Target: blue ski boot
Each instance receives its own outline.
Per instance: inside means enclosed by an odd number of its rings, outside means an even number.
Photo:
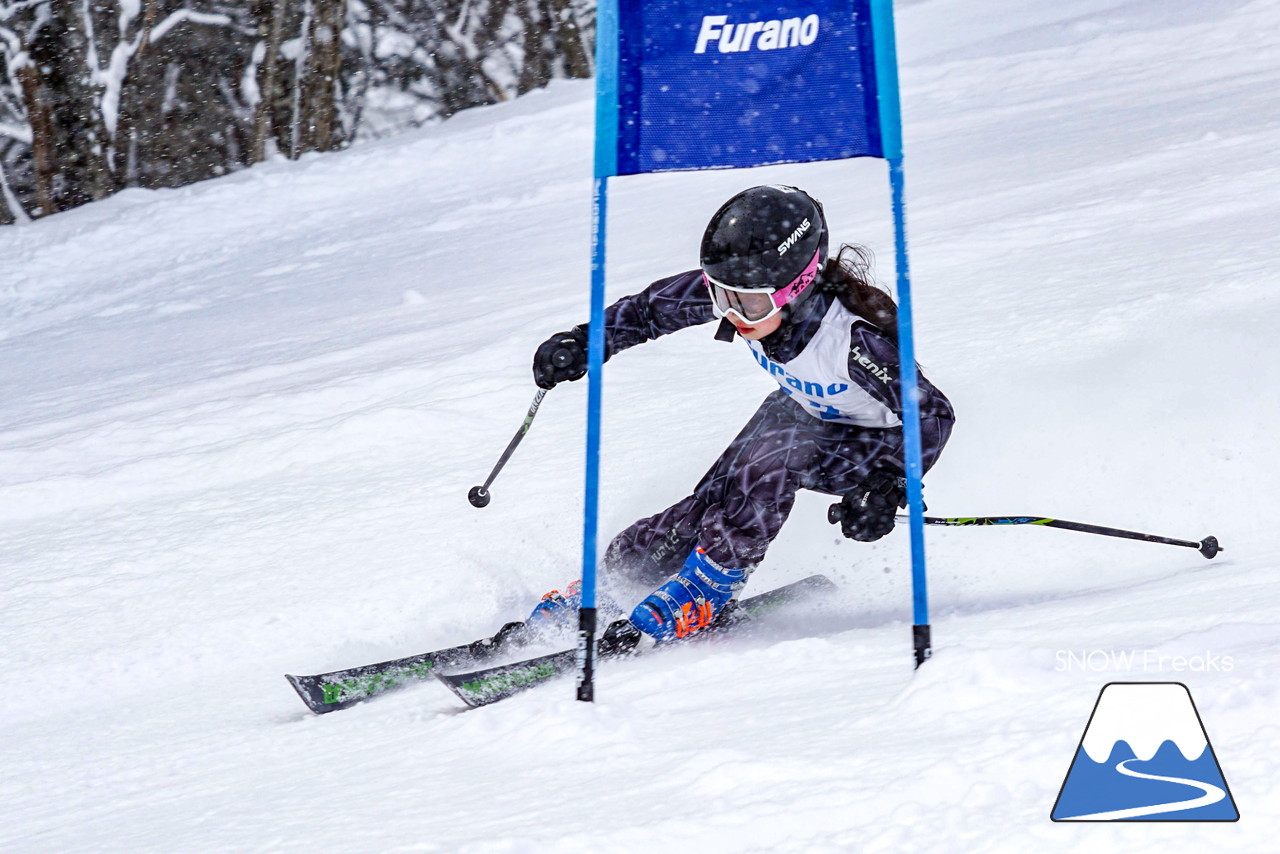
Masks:
[[[582,598],[581,591],[581,579],[571,582],[563,591],[553,590],[545,594],[524,623],[527,627],[538,632],[555,633],[577,629]],[[609,596],[597,591],[597,602],[598,622],[604,623],[621,613],[621,609]]]
[[[699,545],[690,554],[680,571],[636,606],[630,617],[631,624],[660,642],[687,636],[712,624],[743,587],[754,567],[728,568],[717,565]]]

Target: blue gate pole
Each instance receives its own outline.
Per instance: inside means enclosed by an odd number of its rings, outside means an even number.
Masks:
[[[913,317],[905,219],[905,200],[900,103],[892,0],[870,0],[875,57],[875,71],[883,156],[888,161],[895,235],[895,252],[898,305],[898,324],[902,412],[912,566],[913,598],[913,643],[916,668],[931,656],[931,632],[929,623],[924,536],[924,508],[922,496],[923,463],[919,413],[918,373],[914,353]]]
[[[605,346],[604,325],[604,298],[607,216],[607,177],[595,177],[593,187],[592,217],[593,223],[591,305],[588,340],[588,389],[586,461],[581,604],[579,613],[577,699],[588,703],[594,700],[594,668],[596,629],[596,579],[599,497],[600,451],[603,359]]]
[[[898,321],[902,413],[912,567],[913,597],[913,643],[916,668],[931,656],[931,632],[929,621],[924,536],[924,508],[922,496],[923,462],[919,407],[918,373],[914,353],[913,314],[905,223],[905,190],[902,157],[889,159],[889,167],[895,234],[895,259],[897,271]]]
[[[597,567],[602,381],[605,344],[604,315],[608,178],[616,174],[617,144],[618,9],[617,0],[600,0],[597,9],[595,151],[592,208],[592,230],[591,289],[588,343],[588,393],[582,565],[582,591],[577,649],[577,700],[589,702],[594,701],[594,669],[596,634]]]

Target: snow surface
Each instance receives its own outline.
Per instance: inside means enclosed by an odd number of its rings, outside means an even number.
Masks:
[[[524,613],[541,593],[577,576],[585,388],[555,390],[481,512],[465,501],[510,438],[533,394],[528,357],[546,335],[586,317],[591,84],[573,83],[342,153],[276,163],[181,190],[128,193],[30,225],[0,229],[0,673],[0,851],[720,852],[955,851],[1273,851],[1280,812],[1280,581],[1276,580],[1280,412],[1280,162],[1280,4],[1274,0],[1068,0],[1064,2],[927,0],[899,8],[912,248],[921,363],[958,407],[958,429],[926,488],[936,514],[1034,513],[1196,539],[1215,533],[1229,550],[1210,563],[1194,551],[1038,528],[929,530],[935,660],[914,673],[909,657],[910,585],[903,531],[869,547],[841,540],[824,520],[825,499],[806,493],[752,584],[757,590],[821,570],[844,586],[833,608],[778,626],[776,638],[698,645],[600,670],[596,705],[574,703],[568,682],[467,714],[440,685],[427,684],[324,718],[308,714],[280,674],[327,671],[468,640]],[[684,495],[772,386],[744,352],[699,328],[618,356],[607,369],[603,527],[608,534]],[[1133,680],[1182,681],[1190,688],[1243,818],[1236,824],[1053,825],[1048,816],[1102,684]],[[615,297],[694,264],[702,224],[726,196],[755,182],[796,182],[824,200],[837,236],[871,245],[893,281],[884,164],[855,162],[619,179],[611,192],[610,286]]]

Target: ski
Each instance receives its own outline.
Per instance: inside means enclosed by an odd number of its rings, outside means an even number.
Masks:
[[[464,702],[472,708],[497,702],[549,681],[574,669],[577,651],[570,649],[522,661],[490,668],[455,674],[435,673],[436,677]],[[740,601],[725,617],[693,636],[697,638],[721,632],[752,621],[781,606],[835,589],[833,582],[821,575],[814,575]],[[635,647],[631,645],[608,650],[600,648],[598,658],[614,658],[632,653]]]
[[[439,669],[473,666],[520,647],[526,639],[523,622],[505,624],[495,635],[457,646],[393,660],[315,675],[299,676],[286,674],[286,678],[309,708],[317,715],[346,708],[365,699],[382,694],[411,682],[430,679]]]

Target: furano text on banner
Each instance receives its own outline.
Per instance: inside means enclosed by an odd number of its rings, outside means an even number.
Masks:
[[[812,14],[802,18],[733,24],[726,15],[704,16],[694,52],[699,54],[704,53],[712,42],[718,43],[718,50],[722,53],[749,51],[753,49],[753,41],[759,37],[754,46],[758,50],[771,50],[812,45],[818,37],[820,22],[819,15]]]

